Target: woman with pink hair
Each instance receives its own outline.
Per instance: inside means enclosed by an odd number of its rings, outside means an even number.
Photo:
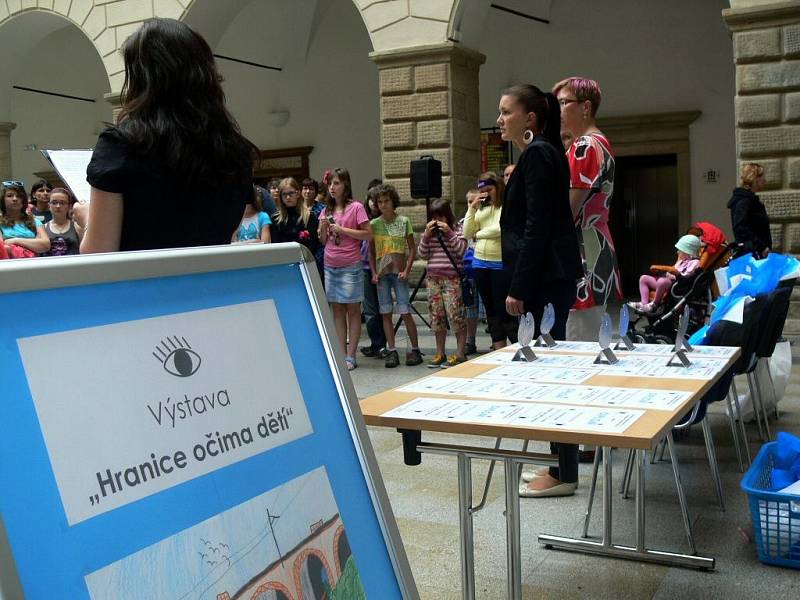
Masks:
[[[619,272],[614,247],[609,228],[609,209],[614,183],[615,159],[609,142],[596,125],[595,118],[601,99],[601,91],[597,81],[579,77],[570,77],[555,84],[553,91],[561,106],[561,129],[572,136],[572,142],[566,151],[570,169],[570,202],[580,244],[585,276],[579,283],[576,301],[568,321],[567,339],[596,340],[601,317],[609,300],[615,295],[622,300]]]

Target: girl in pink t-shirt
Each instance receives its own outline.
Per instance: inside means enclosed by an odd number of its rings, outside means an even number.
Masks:
[[[361,332],[361,306],[364,284],[361,251],[361,240],[370,240],[372,236],[369,219],[362,204],[353,200],[350,176],[346,169],[333,169],[333,175],[328,185],[329,194],[325,208],[320,215],[319,235],[320,243],[324,244],[324,266],[326,295],[333,313],[337,333],[345,350],[347,369],[352,370],[357,367],[355,356]]]

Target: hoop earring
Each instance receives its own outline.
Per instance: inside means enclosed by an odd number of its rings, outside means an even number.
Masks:
[[[532,142],[534,138],[534,134],[532,130],[528,129],[527,128],[524,132],[523,137],[523,142],[527,145],[528,145]]]

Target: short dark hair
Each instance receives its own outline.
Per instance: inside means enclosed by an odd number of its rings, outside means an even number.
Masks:
[[[313,187],[316,194],[319,190],[319,185],[317,181],[309,177],[304,178],[301,183],[301,187]]]
[[[395,187],[390,184],[380,184],[369,189],[375,188],[375,192],[374,192],[376,200],[383,196],[387,197],[391,200],[392,204],[395,209],[400,205],[400,197]]]
[[[383,183],[383,180],[379,178],[375,178],[370,181],[367,187],[367,191],[368,190]]]

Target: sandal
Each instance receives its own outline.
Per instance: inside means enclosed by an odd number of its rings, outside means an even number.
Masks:
[[[355,357],[349,356],[348,355],[345,359],[346,364],[348,371],[352,371],[358,367]]]

